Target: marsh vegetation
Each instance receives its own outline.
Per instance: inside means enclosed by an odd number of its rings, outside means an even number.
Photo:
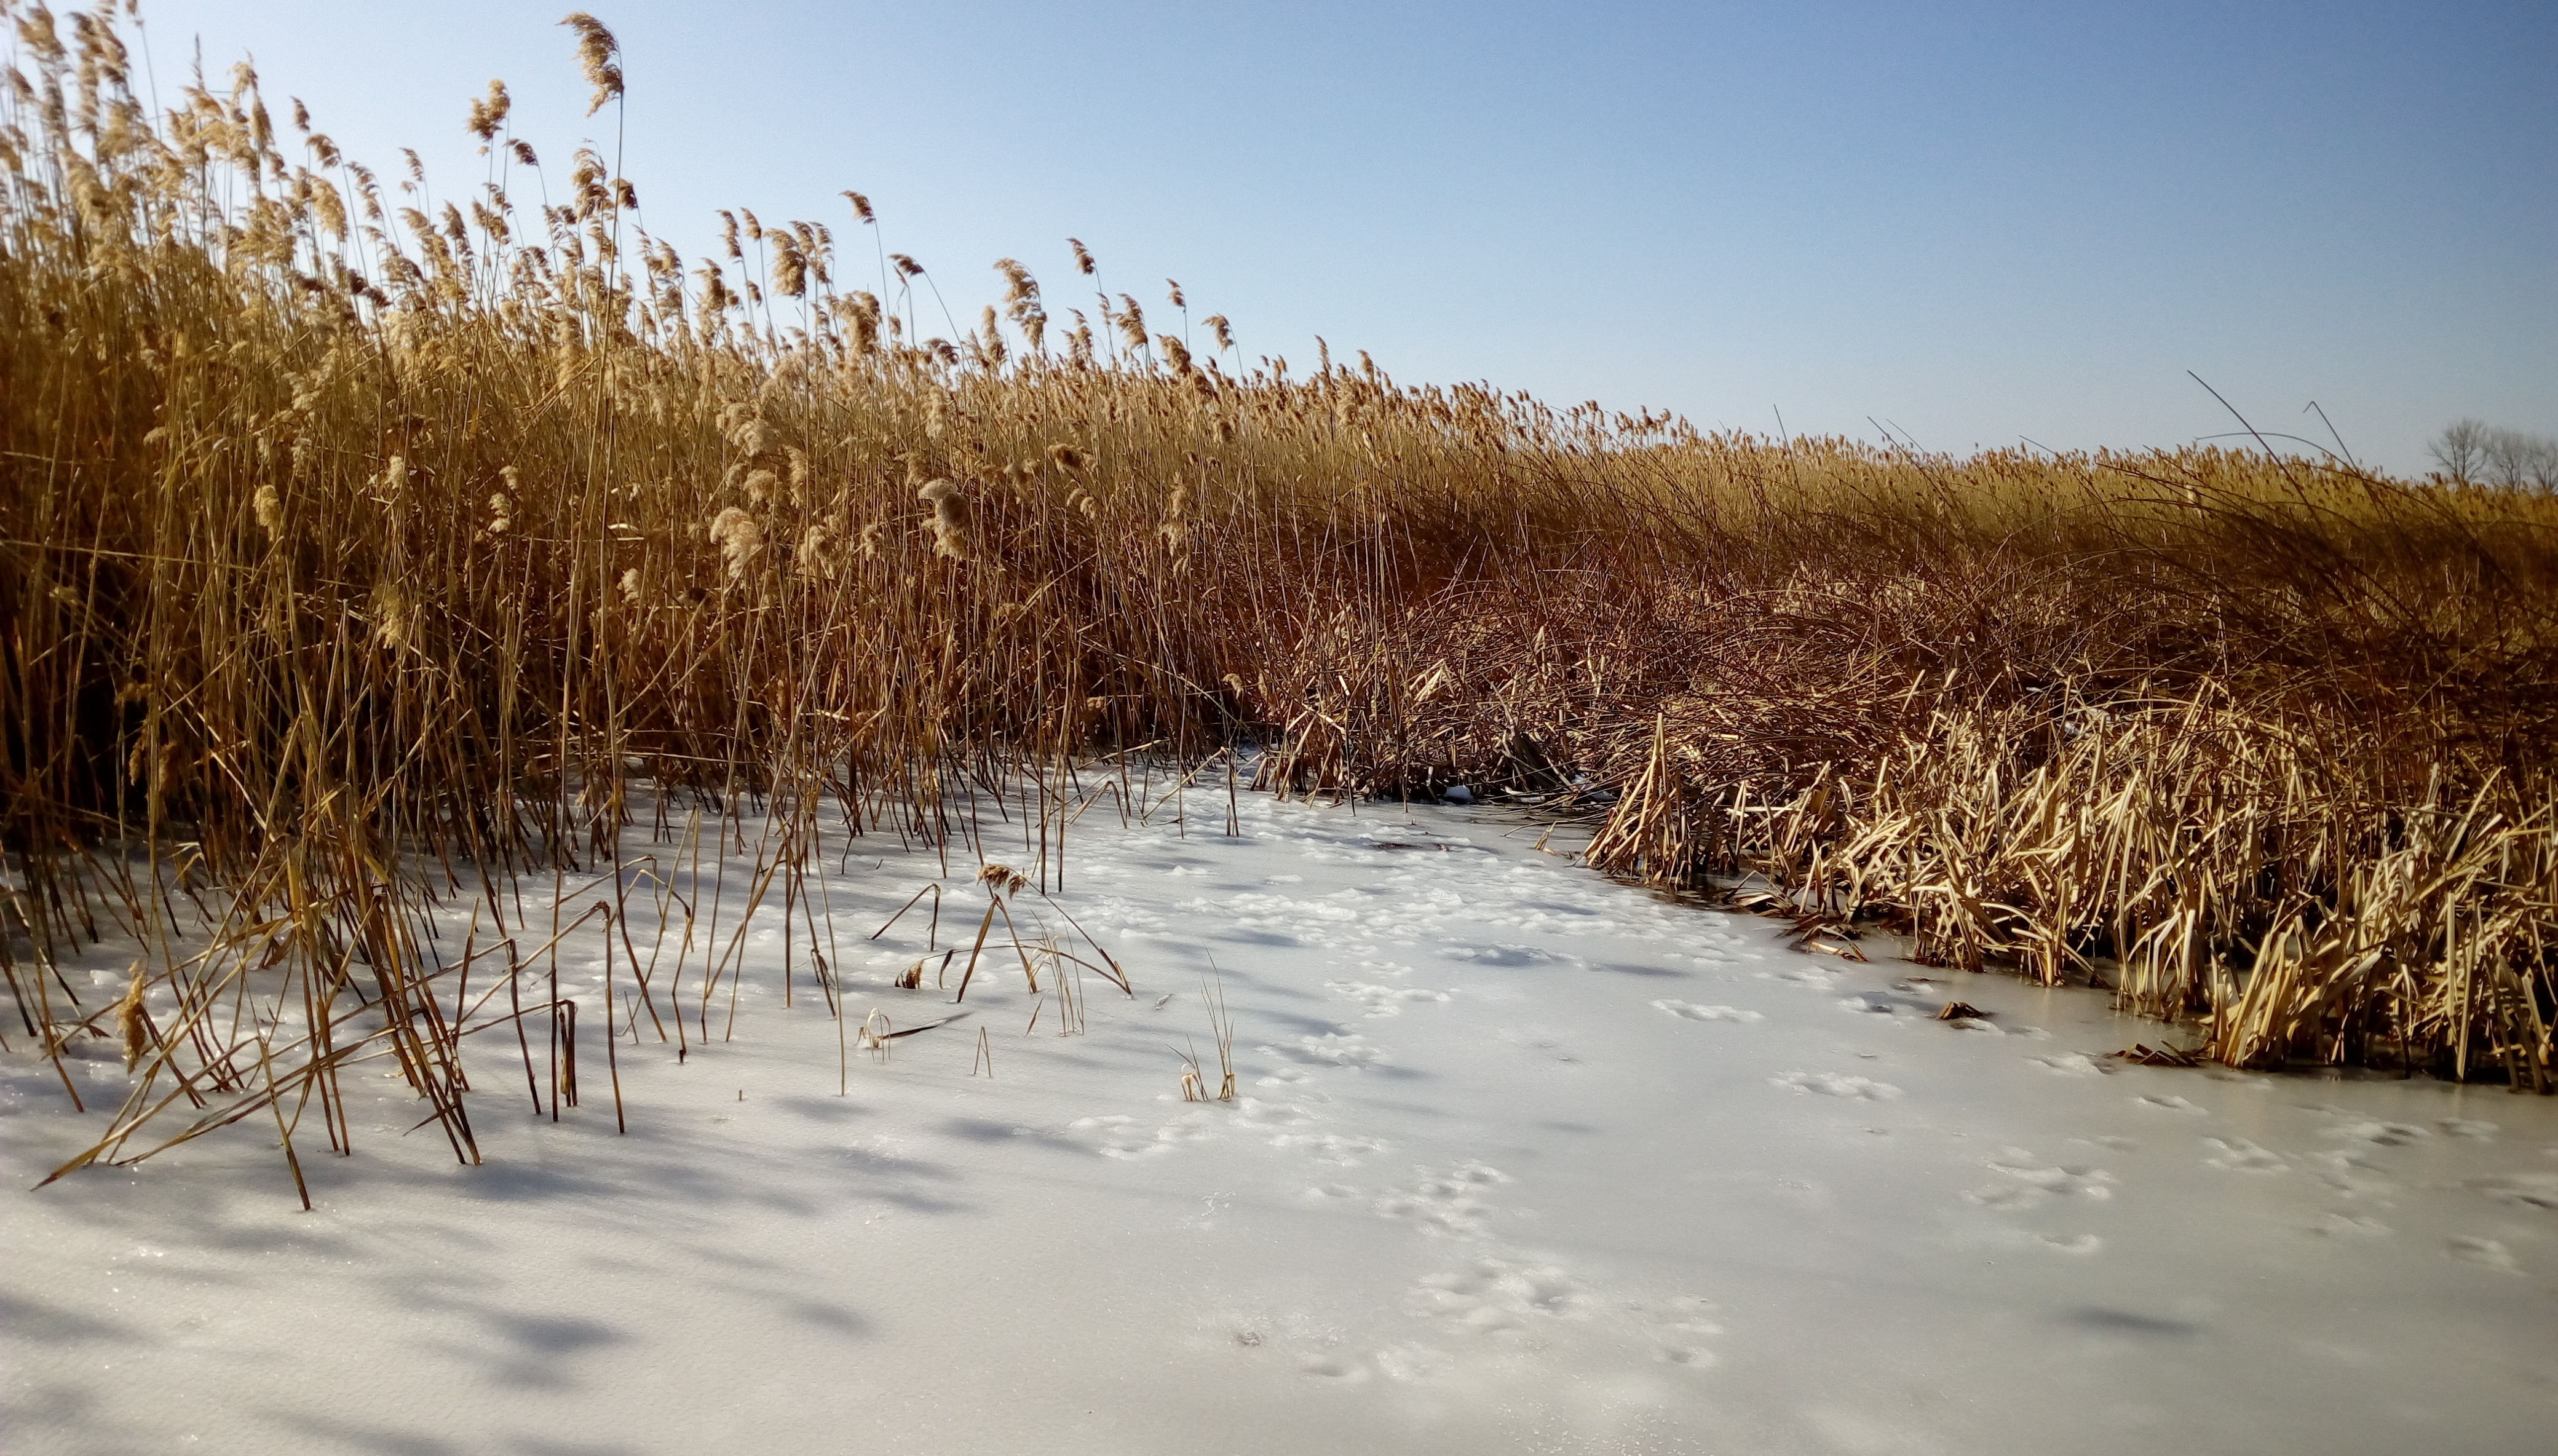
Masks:
[[[441,206],[351,159],[243,65],[156,115],[136,96],[114,7],[61,16],[21,8],[0,143],[0,773],[12,1020],[49,1055],[72,1037],[119,1036],[140,1077],[99,1155],[134,1156],[138,1127],[329,1108],[339,1068],[387,1052],[470,1156],[459,1058],[463,977],[508,988],[514,1027],[578,1037],[533,979],[546,939],[624,933],[627,898],[584,925],[517,925],[509,882],[589,873],[645,839],[779,825],[737,848],[777,904],[801,905],[819,818],[968,856],[972,790],[1025,788],[1039,823],[1035,881],[1063,854],[1071,766],[1154,754],[1192,765],[1250,740],[1267,790],[1349,796],[1497,795],[1598,818],[1593,864],[1701,895],[1746,877],[1815,924],[1893,926],[1931,963],[2104,983],[2230,1065],[2360,1064],[2550,1091],[2558,973],[2558,828],[2549,752],[2558,693],[2558,503],[2255,449],[1943,456],[1829,439],[1769,440],[1468,385],[1403,385],[1370,362],[1248,356],[1227,320],[1118,292],[1079,243],[1074,308],[1008,259],[973,329],[925,332],[922,263],[887,250],[865,197],[830,220],[730,219],[723,255],[688,261],[651,234],[619,160],[590,145],[548,162],[509,131],[502,87],[470,106],[489,177]],[[121,1001],[83,997],[52,967],[67,948],[115,928],[150,946]],[[626,101],[611,35],[581,16],[573,28],[605,121]],[[424,905],[479,897],[489,931],[468,950],[420,941]],[[613,1033],[669,1033],[654,1001]]]

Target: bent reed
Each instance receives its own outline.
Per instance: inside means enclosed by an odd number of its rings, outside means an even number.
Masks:
[[[123,1036],[144,1075],[94,1156],[133,1158],[137,1129],[185,1101],[179,1138],[269,1110],[285,1140],[315,1097],[339,1144],[333,1078],[352,1057],[391,1055],[470,1158],[460,981],[502,941],[513,1024],[577,1041],[558,996],[520,1003],[538,942],[624,926],[629,878],[575,927],[516,925],[509,880],[612,862],[642,803],[661,842],[687,796],[735,837],[755,800],[783,827],[758,847],[757,891],[804,907],[819,804],[857,830],[966,843],[971,789],[1024,784],[1046,805],[1074,763],[1264,742],[1264,788],[1355,797],[1502,791],[1597,818],[1592,864],[1687,892],[1753,880],[1829,924],[1882,921],[1933,962],[2110,984],[2130,1007],[2195,1025],[2204,1054],[2236,1067],[2359,1064],[2549,1090],[2558,966],[2558,834],[2549,752],[2558,693],[2558,504],[2254,451],[1935,455],[1829,440],[1771,441],[1470,386],[1402,386],[1372,364],[1246,362],[1221,315],[1196,354],[1073,250],[1097,303],[1066,326],[1018,262],[973,332],[924,335],[915,259],[886,250],[870,200],[848,192],[844,226],[873,228],[880,293],[855,288],[828,224],[725,215],[723,255],[690,265],[644,229],[636,187],[591,146],[556,176],[509,130],[502,85],[469,108],[489,177],[431,210],[421,170],[389,189],[293,110],[288,136],[246,65],[150,114],[111,4],[92,15],[22,9],[0,135],[0,831],[11,864],[0,949],[23,1028],[58,1060],[68,1037]],[[82,1002],[54,959],[116,922],[154,948],[121,1002]],[[492,940],[457,956],[425,940],[420,912],[459,891],[478,896]],[[598,106],[622,105],[620,54],[601,24],[573,18]],[[673,1035],[634,951],[635,992],[603,1038]]]

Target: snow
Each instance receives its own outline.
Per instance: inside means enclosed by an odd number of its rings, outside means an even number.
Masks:
[[[2541,1449],[2558,1416],[2558,1103],[2475,1086],[2134,1067],[2104,1055],[2163,1030],[2111,1014],[2101,994],[1786,950],[1775,923],[1677,905],[1590,874],[1493,811],[1447,804],[1324,807],[1245,795],[1230,838],[1223,787],[1194,790],[1181,824],[1085,814],[1072,832],[1065,890],[1016,896],[1026,933],[1070,914],[1130,969],[1135,997],[1086,973],[1079,1034],[1026,990],[1017,960],[987,958],[965,1000],[890,982],[927,949],[924,908],[862,942],[942,866],[877,835],[829,846],[826,897],[853,1021],[876,1007],[899,1029],[969,1013],[872,1052],[844,1043],[805,976],[782,1008],[781,907],[757,912],[731,1040],[719,1005],[682,1062],[647,1031],[617,1053],[631,1132],[618,1137],[598,1063],[603,938],[574,943],[560,968],[587,988],[584,1106],[534,1117],[509,1037],[468,1042],[484,1167],[460,1168],[401,1086],[365,1067],[352,1159],[301,1144],[318,1211],[301,1213],[271,1137],[253,1120],[151,1161],[26,1190],[98,1133],[16,1036],[0,1090],[2,1415],[12,1452],[1922,1452]],[[1234,1101],[1181,1101],[1185,1056],[1219,1083],[1211,995],[1233,1022]],[[986,897],[953,855],[937,945],[972,936]],[[73,1069],[110,1105],[125,1073],[99,1041]],[[1956,992],[1986,1017],[1934,1021]],[[733,863],[724,927],[748,901]],[[110,946],[83,965],[121,985]]]

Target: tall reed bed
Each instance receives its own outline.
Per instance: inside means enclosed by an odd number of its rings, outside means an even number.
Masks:
[[[144,1076],[97,1155],[133,1156],[140,1127],[185,1102],[189,1126],[329,1102],[348,1058],[390,1054],[470,1152],[459,990],[474,956],[503,955],[512,1024],[577,1044],[559,1000],[520,989],[544,940],[627,929],[631,878],[573,927],[517,925],[508,881],[610,867],[642,801],[663,852],[670,804],[704,804],[735,837],[750,801],[778,806],[757,884],[803,908],[817,814],[965,851],[972,792],[1020,784],[1044,806],[1071,764],[1143,750],[1189,758],[1259,737],[1271,787],[1362,795],[1504,789],[1604,815],[1590,857],[1612,871],[1691,888],[1760,875],[1808,915],[1887,919],[1947,963],[2108,977],[2139,1008],[2200,1021],[2209,1054],[2239,1065],[2362,1061],[2549,1089],[2558,868],[2550,786],[2557,510],[2549,502],[2224,450],[1948,458],[1828,441],[1767,441],[1473,387],[1401,386],[1368,362],[1246,360],[1220,317],[1197,356],[1125,294],[1055,315],[1039,280],[1008,259],[972,333],[922,337],[915,259],[834,239],[880,222],[858,194],[834,224],[731,216],[721,256],[687,262],[646,231],[636,188],[590,148],[553,171],[507,128],[503,87],[470,104],[489,178],[429,213],[422,174],[388,186],[295,113],[280,126],[245,66],[154,116],[135,96],[113,8],[67,16],[18,10],[0,146],[0,837],[9,859],[6,965],[22,1028],[50,1053],[80,1034],[122,1035]],[[154,946],[113,1008],[81,1001],[54,957],[118,921]],[[421,911],[457,893],[480,898],[492,939],[458,952],[423,939]],[[623,104],[612,36],[579,16],[575,36],[600,107]],[[610,1035],[679,1035],[646,986]],[[852,287],[872,252],[884,294]]]

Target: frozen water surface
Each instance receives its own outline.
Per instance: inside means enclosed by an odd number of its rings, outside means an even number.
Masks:
[[[960,1020],[839,1067],[835,1025],[806,989],[781,1005],[779,909],[753,930],[735,1036],[678,1060],[651,1036],[619,1052],[632,1131],[617,1137],[592,1044],[584,1104],[556,1124],[530,1115],[509,1038],[470,1042],[484,1168],[459,1168],[378,1063],[349,1084],[357,1155],[303,1152],[319,1211],[300,1213],[273,1143],[250,1122],[148,1163],[25,1190],[95,1134],[20,1041],[6,1068],[0,1266],[8,1445],[13,1452],[2029,1452],[2546,1450],[2558,1409],[2558,1103],[2479,1087],[2138,1068],[2103,1056],[2161,1029],[2112,1016],[2100,994],[1787,951],[1767,923],[1671,905],[1576,868],[1478,810],[1240,801],[1242,837],[1225,837],[1223,792],[1197,795],[1186,831],[1083,816],[1059,902],[1130,966],[1134,999],[1087,976],[1085,1031],[1063,1037],[1004,961],[982,965]],[[910,1027],[949,1013],[948,991],[889,984],[925,946],[922,909],[874,944],[860,941],[939,868],[874,836],[827,886],[851,1007]],[[1181,1052],[1217,1066],[1201,984],[1212,954],[1234,1025],[1236,1100],[1180,1101]],[[954,860],[940,943],[970,930],[984,902]],[[124,1074],[98,1042],[73,1070],[111,1102]],[[598,1011],[593,946],[563,960]],[[1956,991],[1986,1018],[1932,1021]],[[985,1029],[995,1076],[970,1075]]]

